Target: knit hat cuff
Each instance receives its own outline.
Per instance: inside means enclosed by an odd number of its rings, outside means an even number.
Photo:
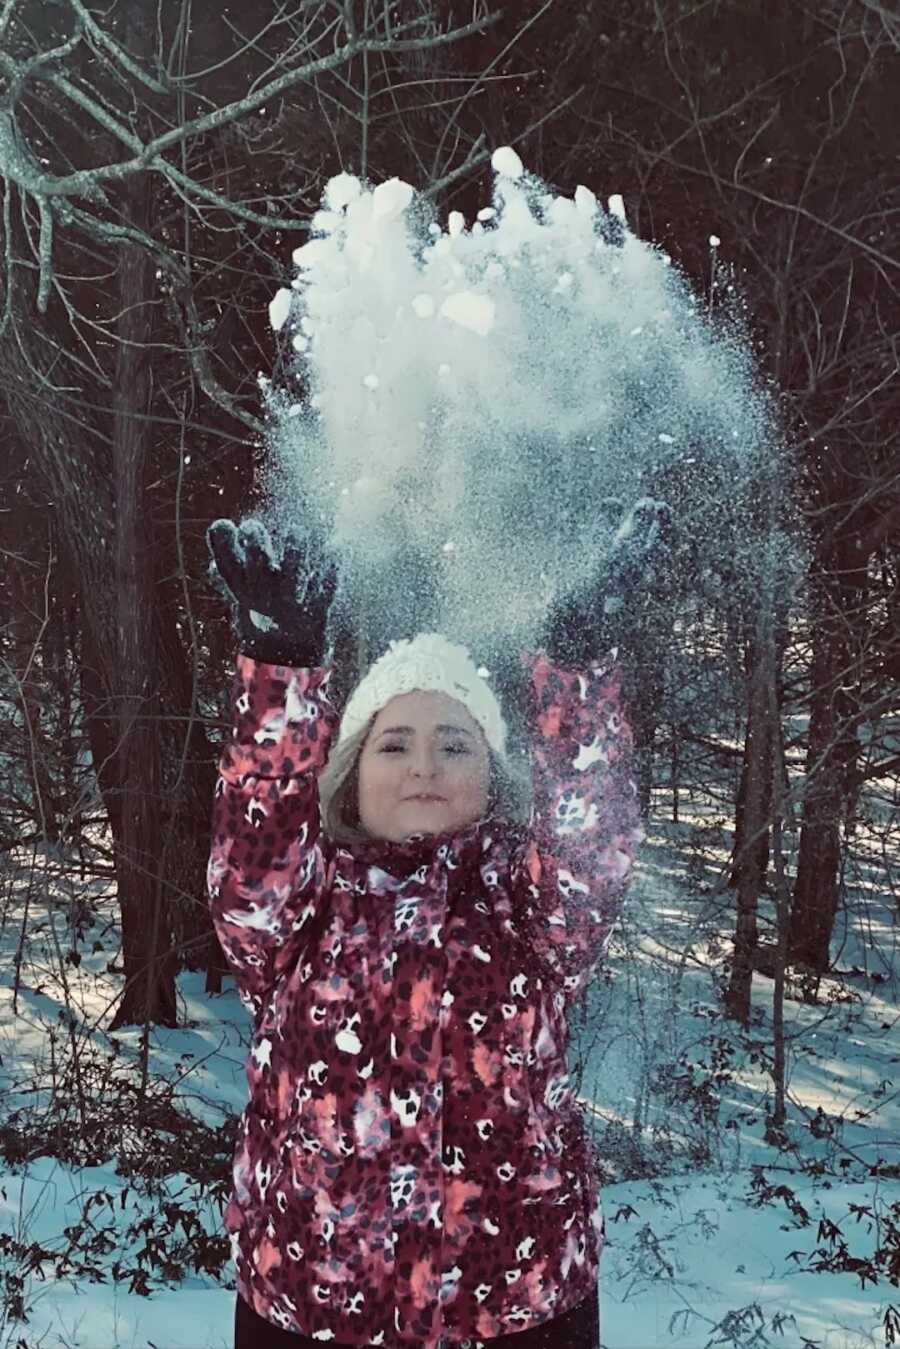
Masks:
[[[496,696],[473,662],[466,647],[450,642],[439,633],[423,633],[410,640],[391,641],[387,652],[375,662],[350,696],[343,714],[338,740],[339,744],[359,730],[395,696],[416,690],[442,692],[462,703],[482,729],[491,748],[501,757],[505,757],[507,728]]]

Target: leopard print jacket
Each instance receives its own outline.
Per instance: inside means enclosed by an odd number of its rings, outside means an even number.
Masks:
[[[254,1020],[246,1071],[250,1088],[233,1163],[233,1190],[225,1212],[240,1294],[259,1315],[287,1331],[335,1345],[426,1347],[484,1343],[559,1318],[595,1290],[604,1233],[594,1150],[567,1071],[567,1009],[585,992],[604,958],[642,834],[632,767],[632,743],[615,666],[565,671],[541,653],[526,656],[534,804],[528,827],[487,820],[458,833],[348,847],[331,842],[320,830],[317,782],[340,718],[329,697],[330,668],[290,669],[238,657],[232,695],[235,724],[220,760],[207,876],[212,917],[241,998]]]

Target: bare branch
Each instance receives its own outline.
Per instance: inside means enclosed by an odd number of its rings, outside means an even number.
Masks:
[[[513,36],[488,65],[476,81],[471,84],[458,104],[454,117],[449,120],[435,153],[433,164],[432,176],[437,175],[439,159],[449,130],[458,120],[460,114],[467,101],[477,93],[490,75],[491,70],[503,60],[515,45],[519,43],[532,26],[540,20],[549,7],[553,4],[555,0],[545,0],[545,2]]]
[[[877,0],[859,0],[865,8],[880,19],[885,33],[892,45],[900,49],[900,14],[896,10],[892,12]]]
[[[67,0],[85,32],[90,36],[99,48],[105,49],[116,62],[138,81],[153,92],[163,95],[169,92],[169,86],[154,79],[107,33],[95,22],[90,13],[79,0]]]
[[[187,353],[198,382],[211,401],[256,433],[262,433],[263,424],[242,408],[237,402],[218,382],[213,374],[207,349],[199,338],[200,322],[190,284],[190,278],[178,261],[151,237],[135,227],[119,225],[99,220],[88,213],[73,207],[73,219],[90,234],[106,243],[127,241],[145,249],[155,257],[170,279],[173,299],[182,312],[187,342]]]
[[[38,204],[40,216],[39,259],[39,281],[37,297],[37,306],[40,313],[46,313],[53,274],[52,267],[53,216],[46,199],[38,198]]]
[[[762,203],[807,219],[824,231],[840,238],[891,271],[900,271],[900,259],[892,257],[831,221],[799,204],[774,197],[745,183],[730,181],[722,176],[709,164],[705,169],[673,158],[667,154],[650,151],[635,142],[635,148],[648,158],[661,159],[677,171],[713,181],[717,186],[746,195]]]
[[[6,0],[0,13],[0,41],[4,38],[8,28],[18,0]]]
[[[421,195],[430,198],[437,196],[458,180],[490,159],[492,152],[492,148],[477,149],[484,137],[480,137],[466,162],[437,182],[430,185]],[[511,141],[511,145],[519,145],[567,107],[583,92],[584,86],[580,86],[538,120],[527,127]]]
[[[32,195],[43,198],[79,196],[102,200],[101,183],[120,179],[148,169],[158,171],[187,193],[251,222],[274,228],[301,230],[308,227],[308,221],[262,215],[205,188],[162,158],[163,151],[192,137],[230,124],[296,85],[346,64],[353,57],[364,52],[396,52],[434,49],[482,31],[500,17],[499,10],[469,24],[423,38],[396,40],[362,39],[344,44],[332,53],[287,72],[246,97],[179,126],[146,144],[80,88],[62,75],[36,70],[36,77],[50,82],[132,151],[131,159],[58,177],[43,172],[18,134],[10,113],[0,112],[0,174],[12,179]],[[23,70],[6,56],[5,63],[14,76],[22,77]]]

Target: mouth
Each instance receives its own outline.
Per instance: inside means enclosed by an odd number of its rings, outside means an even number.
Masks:
[[[405,800],[426,804],[441,803],[445,803],[445,798],[433,795],[417,795],[407,798]]]

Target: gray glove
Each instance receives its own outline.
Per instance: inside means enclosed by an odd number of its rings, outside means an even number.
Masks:
[[[673,518],[670,506],[663,501],[643,497],[633,505],[621,522],[609,550],[588,586],[557,601],[548,619],[546,642],[548,654],[560,663],[579,667],[594,659],[600,659],[612,648],[627,642],[630,628],[643,604],[646,591],[657,579],[669,561],[669,542]]]
[[[333,564],[324,567],[298,533],[289,534],[280,559],[264,524],[253,517],[236,526],[230,519],[214,520],[206,534],[212,560],[209,571],[211,579],[231,605],[231,618],[241,652],[264,663],[313,668],[323,663],[327,617],[336,586],[336,570]]]

